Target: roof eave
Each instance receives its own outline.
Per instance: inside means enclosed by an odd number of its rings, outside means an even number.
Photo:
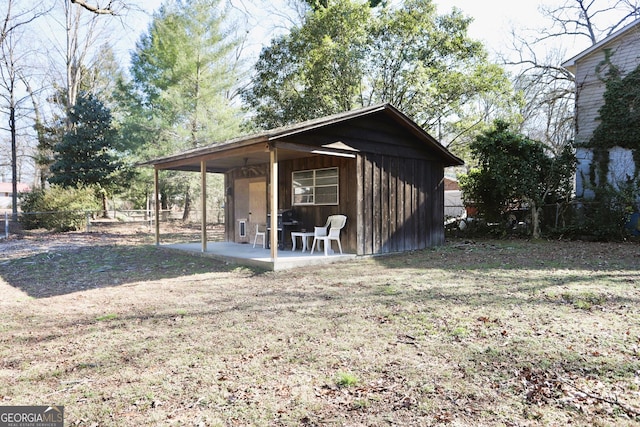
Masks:
[[[211,145],[190,150],[176,154],[153,159],[143,162],[137,164],[137,166],[161,166],[161,165],[208,155],[212,155],[226,151],[232,148],[240,148],[249,147],[256,144],[264,143],[268,143],[269,139],[264,134],[260,134],[256,136],[241,137],[220,143],[219,145]]]
[[[640,24],[640,19],[638,19],[600,41],[594,44],[589,47],[568,60],[561,64],[562,66],[573,74],[575,74],[576,70],[576,65],[577,61],[599,49],[603,46],[611,42],[625,34],[632,29]]]

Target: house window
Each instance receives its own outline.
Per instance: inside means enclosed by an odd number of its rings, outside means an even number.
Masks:
[[[321,169],[301,171],[292,172],[293,199],[293,205],[338,205],[338,168],[328,168],[326,169]]]

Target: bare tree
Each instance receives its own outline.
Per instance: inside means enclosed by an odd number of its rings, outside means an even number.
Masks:
[[[88,56],[99,35],[98,35],[100,24],[96,16],[92,16],[87,20],[83,20],[83,16],[82,9],[72,7],[70,3],[75,3],[73,0],[65,1],[65,20],[66,42],[65,62],[66,66],[66,109],[68,118],[70,109],[76,104],[77,97],[80,90]],[[69,126],[69,121],[67,120],[67,126]]]
[[[3,43],[7,36],[22,27],[26,26],[51,10],[51,8],[47,9],[44,9],[40,6],[20,10],[16,10],[16,0],[6,0],[5,7],[6,11],[0,32],[0,43]]]
[[[49,91],[54,91],[47,97],[53,103],[52,107],[57,107],[61,109],[60,113],[67,129],[70,125],[68,118],[70,109],[75,105],[78,95],[82,88],[89,89],[90,81],[87,77],[92,66],[92,61],[100,56],[100,49],[104,44],[102,40],[108,39],[109,35],[108,30],[111,22],[102,18],[97,14],[87,12],[85,8],[79,7],[71,0],[58,0],[58,6],[62,1],[62,7],[55,7],[48,16],[46,22],[48,29],[43,32],[48,51],[46,55],[49,62]]]
[[[5,4],[6,10],[0,35],[0,97],[3,101],[3,107],[8,117],[8,126],[1,129],[9,132],[11,143],[12,195],[12,219],[17,221],[17,194],[18,172],[18,158],[17,135],[18,131],[17,118],[17,113],[20,103],[26,98],[20,98],[20,74],[30,51],[29,49],[19,49],[18,45],[23,34],[22,29],[49,11],[40,7],[30,7],[18,9],[16,0],[8,0]]]
[[[71,0],[71,3],[76,4],[81,7],[91,12],[96,14],[109,15],[116,15],[117,11],[116,7],[123,2],[117,1],[109,1],[105,7],[100,7],[100,5],[96,3],[95,5],[87,2],[83,0]]]
[[[588,39],[591,45],[610,35],[632,21],[638,18],[640,1],[634,0],[565,0],[563,4],[554,7],[548,6],[541,6],[540,11],[552,24],[546,28],[541,29],[538,41],[570,36]]]
[[[27,76],[21,74],[20,78],[31,101],[33,112],[34,128],[36,132],[37,146],[33,157],[36,168],[37,175],[39,179],[41,188],[45,187],[46,181],[49,174],[49,166],[51,162],[52,154],[51,141],[47,136],[45,119],[42,110],[41,104],[38,95],[38,91],[33,88]]]
[[[567,142],[572,140],[574,135],[573,114],[574,81],[571,73],[557,64],[561,63],[564,57],[562,50],[549,51],[543,59],[539,59],[536,50],[525,44],[519,52],[519,57],[512,65],[516,64],[521,68],[514,80],[514,87],[523,94],[525,101],[520,112],[522,118],[521,131],[533,138],[546,143],[555,154],[560,153]]]

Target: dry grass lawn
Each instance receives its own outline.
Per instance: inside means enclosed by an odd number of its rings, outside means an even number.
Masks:
[[[401,255],[364,259],[328,267],[314,267],[278,272],[265,272],[155,249],[145,233],[94,232],[63,235],[29,235],[18,241],[0,242],[0,405],[64,404],[67,426],[129,426],[184,425],[207,426],[373,426],[396,425],[429,426],[640,426],[640,247],[637,243],[615,244],[572,242],[485,241],[451,241],[444,247]]]

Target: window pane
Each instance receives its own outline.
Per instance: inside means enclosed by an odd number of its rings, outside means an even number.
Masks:
[[[308,195],[313,194],[313,188],[311,187],[298,187],[294,189],[295,194],[298,195]]]
[[[294,187],[311,187],[314,185],[314,181],[312,177],[311,179],[304,179],[294,180]]]
[[[299,187],[294,189],[294,203],[299,204],[308,204],[313,203],[313,188],[309,187]]]
[[[334,185],[338,184],[338,168],[332,168],[330,169],[324,169],[316,171],[316,180],[315,185]]]
[[[311,195],[296,195],[295,194],[293,203],[297,205],[312,204],[313,204],[313,196]]]
[[[338,177],[336,176],[329,176],[325,177],[318,177],[316,180],[316,185],[334,185],[338,184]]]
[[[315,204],[334,204],[338,203],[337,190],[337,186],[330,186],[326,187],[316,187],[316,197]]]
[[[314,175],[313,171],[301,171],[297,172],[293,172],[293,177],[294,181],[305,179],[313,179]]]
[[[292,173],[293,204],[305,204],[309,205],[338,204],[338,168],[323,169],[303,171],[297,171]]]
[[[338,171],[337,168],[331,168],[329,169],[325,169],[317,170],[316,173],[316,177],[322,177],[337,176]]]

